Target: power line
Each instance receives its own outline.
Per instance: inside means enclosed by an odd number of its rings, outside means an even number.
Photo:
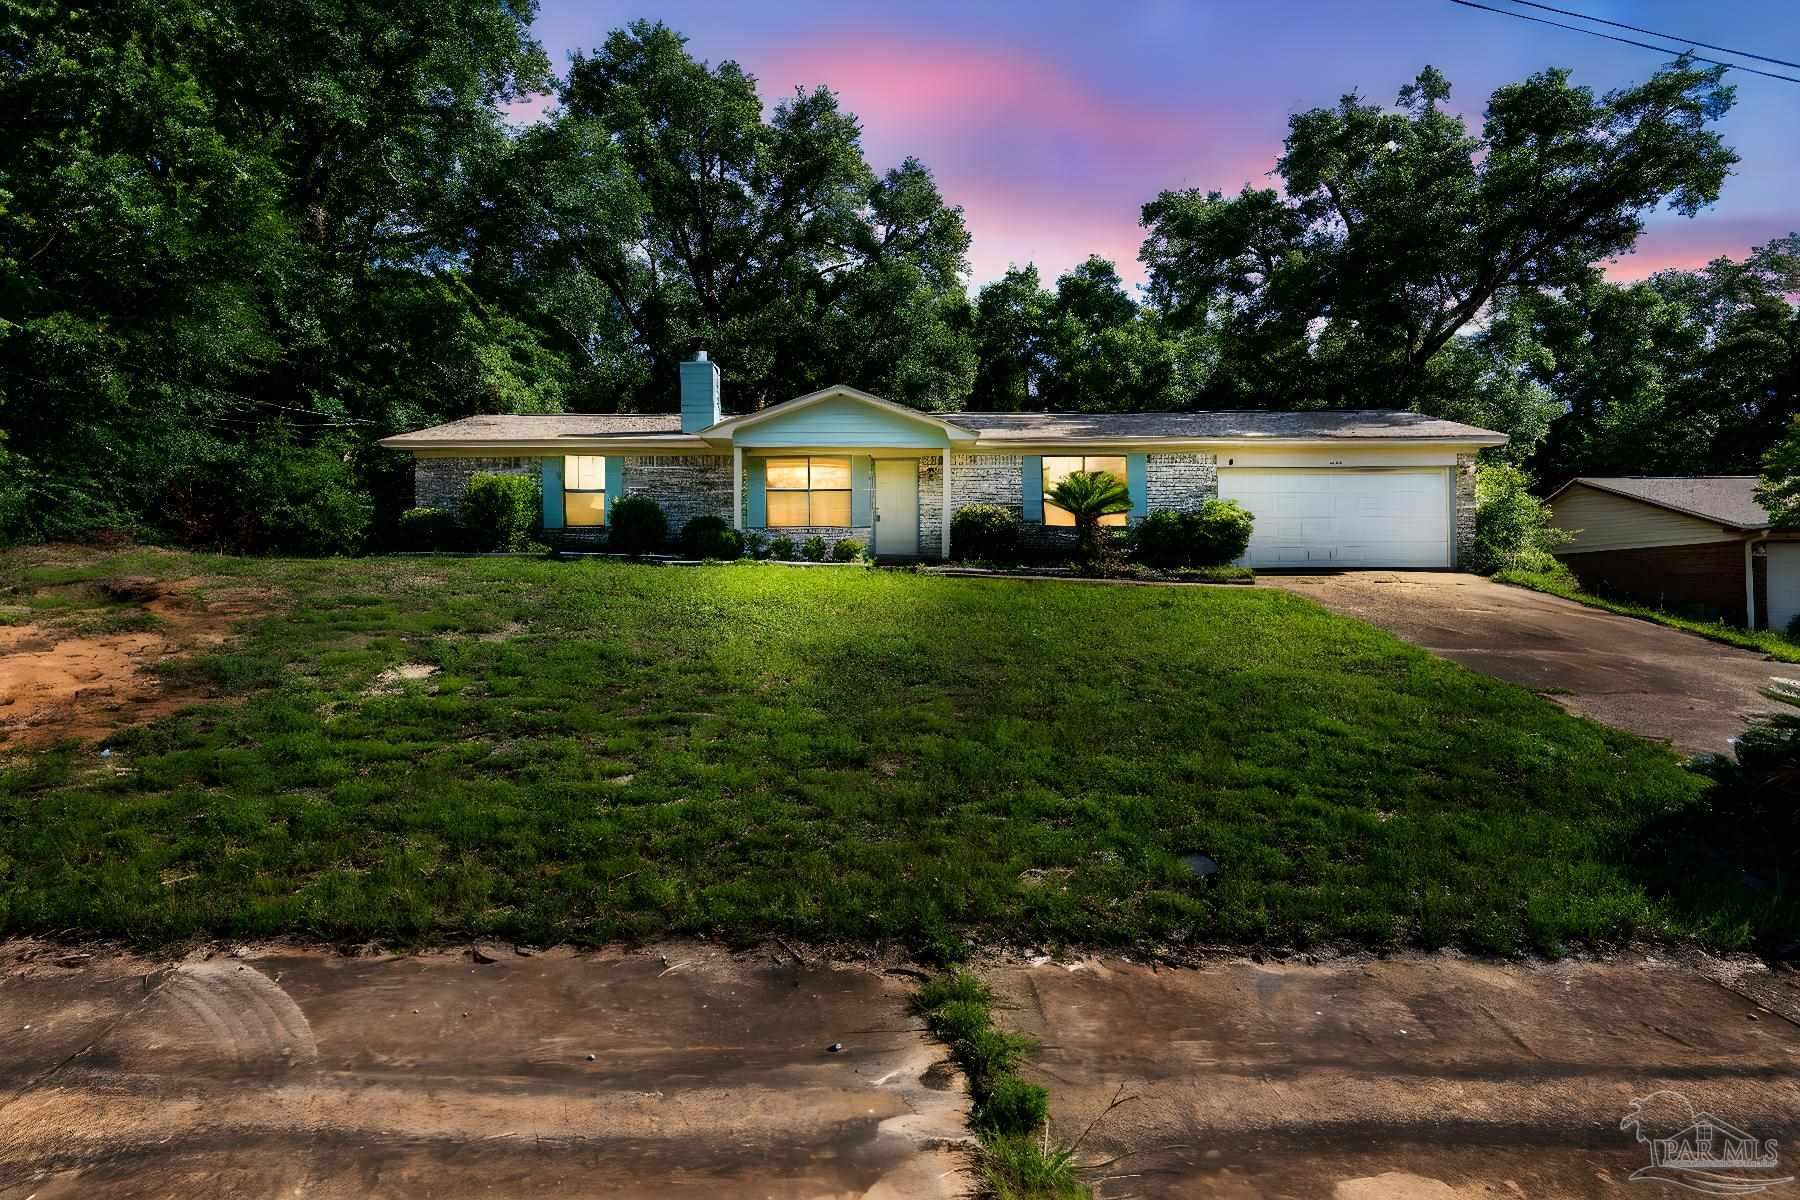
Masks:
[[[1648,35],[1659,37],[1762,61],[1800,69],[1800,63],[1708,43],[1594,16],[1541,3],[1536,0],[1510,0],[1514,4],[1538,9]]]
[[[1699,56],[1685,51],[1634,40],[1519,12],[1494,7],[1471,0],[1450,0],[1455,4],[1580,33],[1607,40],[1695,61],[1703,62],[1774,79],[1800,84],[1800,77],[1787,76],[1736,63]]]

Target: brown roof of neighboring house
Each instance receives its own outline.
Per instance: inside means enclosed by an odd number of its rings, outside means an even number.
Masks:
[[[1671,476],[1667,477],[1577,477],[1551,495],[1551,501],[1570,485],[1579,484],[1741,530],[1765,529],[1771,526],[1769,514],[1753,496],[1759,482],[1756,476]]]

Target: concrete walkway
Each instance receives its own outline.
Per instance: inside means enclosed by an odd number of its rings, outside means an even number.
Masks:
[[[1367,621],[1463,666],[1536,690],[1571,711],[1653,739],[1666,740],[1683,753],[1729,753],[1731,739],[1743,730],[1747,714],[1772,706],[1759,692],[1775,677],[1800,677],[1800,665],[1777,663],[1755,654],[1642,620],[1619,616],[1555,597],[1461,573],[1354,571],[1331,574],[1272,574],[1259,577],[1258,586],[1279,587],[1307,597],[1335,611]]]

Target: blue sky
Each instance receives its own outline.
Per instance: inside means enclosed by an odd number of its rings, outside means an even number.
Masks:
[[[1094,252],[1113,258],[1128,281],[1140,282],[1138,208],[1163,188],[1198,187],[1233,192],[1247,182],[1266,183],[1292,112],[1331,103],[1348,90],[1385,102],[1427,62],[1443,70],[1453,84],[1452,105],[1476,122],[1492,88],[1552,65],[1570,67],[1576,81],[1602,91],[1643,78],[1666,60],[1662,55],[1435,0],[1302,0],[1024,2],[865,4],[820,0],[750,3],[543,0],[536,31],[560,70],[571,52],[597,45],[610,29],[640,17],[662,20],[688,37],[691,52],[711,62],[734,58],[756,77],[771,103],[799,86],[829,85],[863,121],[865,149],[878,170],[914,154],[933,170],[948,201],[962,206],[971,232],[973,283],[991,280],[1012,263],[1035,261],[1048,279]],[[1667,213],[1653,218],[1638,251],[1610,268],[1618,278],[1635,278],[1665,266],[1695,266],[1800,228],[1800,85],[1733,72],[1739,100],[1721,128],[1742,159],[1719,204],[1692,221]],[[1800,62],[1800,3],[1552,0],[1559,7]]]

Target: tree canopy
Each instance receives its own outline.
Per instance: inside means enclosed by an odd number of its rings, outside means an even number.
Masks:
[[[1049,283],[1028,263],[967,295],[969,232],[922,162],[869,163],[859,121],[823,86],[767,103],[739,64],[698,61],[675,30],[643,20],[614,31],[557,77],[531,32],[531,0],[405,0],[346,8],[299,0],[0,0],[0,541],[113,530],[243,550],[354,551],[411,501],[408,462],[373,445],[388,433],[481,412],[672,410],[679,362],[700,341],[726,366],[733,408],[755,408],[841,380],[923,408],[1054,409],[1409,407],[1508,431],[1510,455],[1546,482],[1581,471],[1756,471],[1800,410],[1800,238],[1779,239],[1743,259],[1612,284],[1599,266],[1631,248],[1653,209],[1691,214],[1715,200],[1735,158],[1713,127],[1732,99],[1721,72],[1680,61],[1635,86],[1598,96],[1553,69],[1495,91],[1478,131],[1446,108],[1450,83],[1428,67],[1386,107],[1354,97],[1292,117],[1276,188],[1164,192],[1142,208],[1149,286],[1135,295],[1112,262],[1091,256]],[[546,112],[523,119],[515,102],[550,96]]]

